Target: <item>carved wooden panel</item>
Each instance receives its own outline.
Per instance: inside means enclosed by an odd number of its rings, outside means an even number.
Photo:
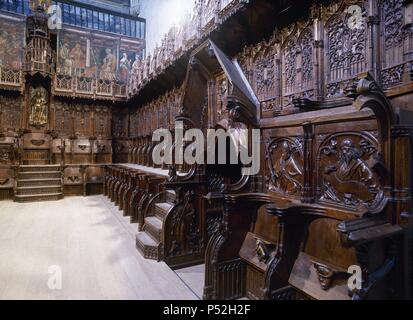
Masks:
[[[367,70],[367,44],[368,40],[367,31],[367,24],[365,2],[345,1],[339,6],[334,2],[326,11],[326,16],[331,15],[328,19],[325,25],[325,42],[326,66],[325,68],[327,80],[326,94],[328,98],[338,97],[344,95],[344,91],[348,84],[348,80],[353,78],[358,74]],[[352,24],[353,19],[357,19],[349,9],[351,5],[357,6],[360,10],[361,19],[356,21]]]
[[[175,89],[161,96],[157,99],[145,105],[141,106],[130,112],[130,138],[136,138],[151,135],[156,130],[160,128],[173,129],[175,124],[175,117],[179,114],[180,102],[183,91],[182,89]],[[114,132],[120,129],[114,128]]]
[[[73,126],[73,119],[72,115],[73,105],[66,103],[58,101],[56,101],[55,104],[55,126],[54,124],[55,129],[59,134],[62,137],[68,137],[72,134]]]
[[[228,112],[226,107],[227,105],[227,99],[229,92],[230,88],[230,84],[225,74],[220,74],[222,75],[218,76],[215,82],[215,94],[216,100],[214,104],[216,109],[216,113],[215,118],[217,123],[224,119],[228,119]],[[200,108],[200,112],[202,113],[201,117],[203,120],[208,112],[208,100]],[[201,127],[205,128],[205,125]]]
[[[382,24],[383,40],[382,51],[384,56],[382,65],[383,69],[381,74],[383,86],[388,87],[394,86],[402,84],[404,73],[406,75],[408,66],[406,62],[413,60],[411,53],[413,49],[413,32],[406,18],[406,1],[400,0],[391,0],[387,1],[381,0],[380,4]]]
[[[383,190],[383,178],[380,173],[381,158],[377,140],[373,135],[365,132],[346,132],[342,133],[336,133],[325,137],[318,150],[317,158],[318,182],[318,198],[323,201],[342,206],[355,209],[373,209],[378,207],[383,199],[384,195]]]
[[[297,78],[297,58],[298,54],[297,49],[297,39],[293,36],[286,40],[283,46],[282,51],[282,65],[283,87],[283,94],[288,97],[289,94],[293,93],[296,86]]]
[[[127,112],[123,112],[119,110],[117,110],[113,113],[112,120],[113,136],[117,138],[127,138],[129,133],[128,130],[129,121]]]
[[[313,30],[310,28],[306,28],[301,34],[298,41],[299,52],[301,56],[301,66],[299,69],[299,81],[300,85],[298,89],[304,92],[308,90],[314,89],[314,53],[314,39]],[[313,97],[313,94],[309,93],[304,95],[308,98]]]
[[[303,139],[299,137],[292,137],[290,138],[280,138],[272,139],[267,142],[266,153],[267,164],[269,171],[269,191],[271,191],[286,195],[300,197],[304,182],[303,167]]]
[[[86,105],[76,105],[74,108],[74,117],[75,115],[74,128],[76,137],[81,138],[87,138],[92,137],[91,117],[92,117],[91,107],[90,107]]]
[[[266,44],[263,43],[257,47],[258,51],[254,61],[254,80],[257,96],[263,104],[262,108],[265,111],[271,109],[272,100],[277,98],[279,94],[279,74],[278,76],[279,68],[277,59],[277,48],[273,40]]]
[[[8,164],[12,163],[13,159],[13,145],[9,144],[5,144],[1,143],[0,146],[0,164]]]
[[[99,139],[111,138],[111,109],[110,107],[102,106],[95,106],[94,111],[94,130],[95,136]]]
[[[135,138],[139,137],[140,125],[140,119],[139,117],[140,115],[138,111],[133,111],[135,112],[131,112],[130,117],[130,136],[131,138]]]
[[[16,131],[20,128],[21,124],[22,108],[22,104],[23,102],[20,96],[16,97],[12,97],[0,96],[0,129],[7,130]]]

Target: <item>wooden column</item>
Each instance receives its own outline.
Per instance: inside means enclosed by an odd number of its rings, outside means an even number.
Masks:
[[[368,69],[370,73],[378,83],[381,83],[381,71],[380,60],[381,62],[380,53],[380,16],[379,12],[378,1],[374,0],[369,0],[368,17],[367,21],[368,33]]]
[[[314,124],[307,123],[303,125],[304,131],[304,146],[303,150],[304,156],[304,184],[301,197],[303,203],[313,203],[315,199],[314,182],[312,167],[313,169],[314,167],[313,153],[314,145],[315,128]]]

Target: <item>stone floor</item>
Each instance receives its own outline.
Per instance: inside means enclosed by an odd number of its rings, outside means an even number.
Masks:
[[[0,299],[56,299],[60,300],[73,299],[91,299],[95,300],[108,299],[146,299],[168,299],[181,300],[198,299],[194,292],[185,285],[179,276],[165,264],[143,259],[135,248],[136,226],[131,226],[127,218],[123,218],[119,211],[103,196],[85,198],[81,197],[69,198],[60,201],[25,204],[14,203],[10,201],[0,202]],[[61,271],[61,288],[59,291],[59,275]]]
[[[199,265],[191,267],[177,270],[176,271],[177,274],[184,282],[194,293],[200,299],[202,299],[203,295],[204,284],[205,278],[205,265]]]

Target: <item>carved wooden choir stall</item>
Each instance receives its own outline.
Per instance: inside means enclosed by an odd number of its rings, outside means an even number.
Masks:
[[[26,93],[24,97],[10,91],[1,96],[2,116],[14,105],[22,110],[22,127],[17,138],[5,133],[0,141],[2,160],[9,165],[1,167],[1,197],[18,199],[24,192],[25,181],[34,175],[23,164],[58,164],[47,167],[56,195],[62,186],[65,194],[95,194],[103,191],[139,228],[135,245],[145,258],[165,262],[173,269],[205,263],[204,299],[237,299],[241,298],[273,300],[317,299],[324,300],[412,299],[412,252],[413,2],[400,0],[273,1],[220,0],[197,2],[196,12],[181,28],[166,34],[162,45],[133,68],[127,87],[128,99],[110,104],[103,101],[95,105],[81,99],[74,105],[49,94],[50,73],[25,64]],[[183,124],[183,130],[200,129],[206,137],[208,129],[232,130],[226,143],[228,154],[234,142],[253,153],[254,146],[260,152],[260,172],[247,176],[248,168],[239,158],[234,164],[227,156],[226,164],[180,164],[174,156],[172,164],[156,164],[152,156],[158,143],[152,140],[153,132],[160,128],[169,129],[173,137],[179,136],[177,123]],[[78,119],[91,119],[92,138],[83,140]],[[28,29],[28,40],[45,37]],[[351,275],[359,269],[361,281],[351,281]],[[260,143],[252,139],[254,130],[260,130]],[[243,141],[241,132],[247,130],[249,142]],[[205,143],[205,153],[213,152]],[[111,122],[111,129],[102,124]]]

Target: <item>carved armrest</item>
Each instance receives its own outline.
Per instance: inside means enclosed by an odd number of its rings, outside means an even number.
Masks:
[[[341,239],[343,244],[349,247],[354,246],[361,245],[373,242],[381,239],[393,237],[402,233],[403,229],[398,225],[392,225],[383,220],[375,218],[364,218],[362,219],[357,219],[348,221],[344,221],[340,223],[337,230],[341,235]]]
[[[295,216],[309,215],[310,216],[324,216],[326,213],[326,209],[321,207],[316,206],[291,203],[282,205],[272,204],[267,206],[267,210],[268,214],[275,216],[279,218],[283,218]]]
[[[353,300],[360,300],[365,299],[375,286],[389,274],[393,269],[396,263],[397,249],[397,242],[395,238],[402,235],[404,231],[402,227],[398,225],[393,225],[380,218],[371,217],[342,222],[338,227],[337,231],[341,234],[341,240],[344,246],[353,247],[357,250],[360,263],[362,267],[364,275],[364,280],[361,288],[355,289],[350,293]],[[386,255],[386,259],[381,266],[376,266],[375,271],[369,271],[370,268],[365,263],[369,254],[371,244],[383,240],[389,240],[390,248]]]
[[[261,193],[242,193],[240,194],[228,194],[224,196],[225,200],[227,204],[232,204],[249,202],[249,203],[253,202],[258,203],[267,204],[271,203],[271,196],[267,194]]]
[[[224,207],[226,212],[230,214],[233,213],[236,215],[250,215],[252,224],[255,224],[258,214],[258,210],[263,206],[267,205],[271,203],[271,196],[267,194],[259,193],[242,193],[244,194],[225,195],[224,200]]]

